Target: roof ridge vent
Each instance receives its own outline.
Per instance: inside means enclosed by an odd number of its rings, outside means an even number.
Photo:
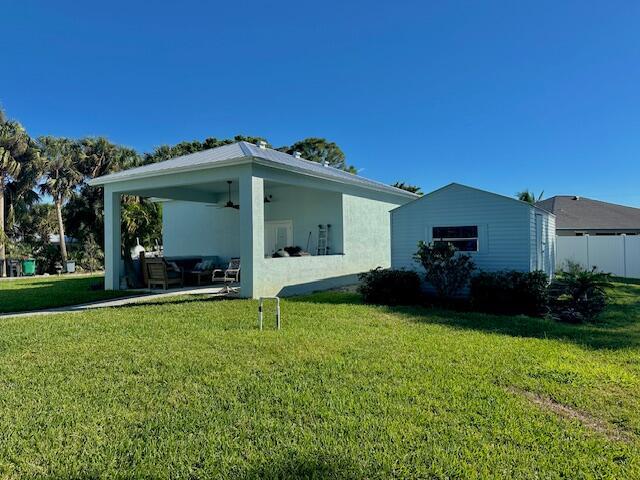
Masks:
[[[301,152],[297,151],[294,151],[293,153],[293,157],[298,159],[302,158],[301,156]]]
[[[267,148],[267,144],[266,141],[262,140],[260,140],[257,142],[257,146],[261,149],[265,149]]]

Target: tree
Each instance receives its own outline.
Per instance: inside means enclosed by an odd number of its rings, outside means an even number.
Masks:
[[[79,263],[84,269],[88,269],[91,273],[103,267],[104,263],[104,254],[97,242],[95,240],[94,236],[90,234],[83,243],[81,251],[79,253]]]
[[[532,204],[532,205],[539,201],[543,198],[544,191],[542,191],[536,200],[536,198],[535,194],[527,189],[517,193],[516,198],[521,201]]]
[[[102,246],[104,229],[103,218],[103,188],[98,186],[91,186],[87,184],[88,179],[139,166],[143,163],[142,157],[133,149],[114,144],[104,137],[82,139],[79,143],[82,147],[83,153],[79,168],[84,178],[78,189],[73,191],[63,208],[63,216],[65,220],[65,226],[70,235],[84,243],[91,234]]]
[[[69,139],[47,136],[38,138],[44,158],[42,167],[43,180],[39,187],[41,194],[50,195],[53,199],[57,217],[60,240],[60,251],[64,267],[68,257],[66,247],[64,223],[62,212],[63,205],[71,196],[83,180],[83,176],[80,170],[83,159],[83,153],[80,143]]]
[[[404,182],[396,182],[391,186],[422,196],[423,192],[421,191],[421,187],[408,184]]]
[[[13,206],[20,195],[31,189],[27,187],[30,179],[34,179],[33,171],[38,158],[38,151],[34,143],[21,125],[17,122],[8,120],[3,111],[0,110],[0,270],[2,276],[6,276],[5,260],[6,250],[5,246],[8,239],[6,228],[7,206],[5,201],[8,194],[11,199],[10,205]]]
[[[290,146],[284,146],[277,149],[289,154],[293,154],[298,151],[304,159],[323,164],[327,163],[329,166],[356,174],[357,170],[352,166],[348,166],[345,161],[345,155],[338,145],[323,138],[310,137],[297,142]]]
[[[112,143],[107,139],[103,137],[88,137],[79,142],[81,146],[83,155],[79,164],[79,171],[87,178],[93,178],[126,169],[135,167],[142,164],[142,159],[134,149],[120,146]]]

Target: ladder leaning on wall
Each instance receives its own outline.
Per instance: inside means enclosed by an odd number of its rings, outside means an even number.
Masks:
[[[318,236],[317,251],[317,255],[328,255],[330,250],[329,243],[330,239],[329,236],[331,224],[322,225],[321,223],[318,227]]]

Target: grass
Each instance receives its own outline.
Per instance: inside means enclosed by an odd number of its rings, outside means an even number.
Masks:
[[[640,478],[640,285],[617,285],[616,300],[599,325],[569,326],[545,320],[460,313],[418,308],[387,308],[361,305],[353,294],[324,293],[283,301],[283,330],[256,330],[256,301],[173,300],[65,315],[7,319],[0,323],[0,476],[10,478],[293,478]]]
[[[132,295],[132,292],[122,291],[115,291],[93,290],[89,287],[102,279],[102,275],[84,275],[80,276],[71,276],[27,277],[15,280],[0,280],[0,313],[18,312],[67,306]]]

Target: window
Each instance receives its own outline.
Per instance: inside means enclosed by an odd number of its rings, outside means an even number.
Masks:
[[[434,243],[446,242],[450,243],[460,251],[469,252],[473,252],[478,251],[478,226],[449,226],[447,227],[433,227],[432,234]]]

